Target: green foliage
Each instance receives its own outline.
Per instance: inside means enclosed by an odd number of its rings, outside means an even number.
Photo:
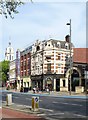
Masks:
[[[7,19],[8,14],[11,18],[14,18],[12,14],[15,13],[16,14],[20,12],[17,11],[17,7],[25,3],[21,2],[21,0],[0,0],[0,14],[4,14]]]
[[[7,19],[8,15],[12,18],[14,18],[13,16],[13,12],[15,14],[20,13],[17,11],[17,7],[23,5],[25,3],[21,1],[23,0],[0,0],[0,14],[4,14]],[[32,3],[32,0],[28,0],[31,1]]]
[[[6,82],[8,79],[9,66],[9,61],[5,61],[5,60],[1,62],[0,63],[1,72],[0,70],[1,77],[3,82]]]

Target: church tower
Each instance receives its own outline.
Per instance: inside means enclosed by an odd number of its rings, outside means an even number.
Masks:
[[[11,42],[9,42],[9,44],[7,48],[6,49],[5,56],[5,60],[12,61],[14,58],[14,50],[11,46]]]

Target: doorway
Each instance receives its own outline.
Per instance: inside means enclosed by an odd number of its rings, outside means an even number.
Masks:
[[[79,86],[79,80],[80,80],[78,71],[74,69],[72,74],[71,75],[71,91],[75,91],[75,87],[78,86]],[[69,74],[68,83],[68,89],[70,92],[70,76]]]
[[[60,91],[60,79],[56,79],[56,91]]]

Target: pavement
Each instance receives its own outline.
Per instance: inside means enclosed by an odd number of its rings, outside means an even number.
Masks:
[[[11,103],[13,104],[7,106],[7,102],[5,101],[3,101],[2,104],[2,110],[0,110],[0,112],[1,113],[2,111],[2,116],[1,114],[0,115],[1,116],[3,117],[1,118],[30,118],[30,120],[47,120],[43,117],[40,117],[39,115],[44,113],[44,111],[39,109],[38,111],[33,111],[31,108],[31,106],[21,105],[15,103]]]
[[[43,91],[45,92],[40,91],[37,93],[33,93],[33,91],[32,90],[27,92],[20,92],[19,90],[11,89],[6,91],[11,92],[12,92],[24,94],[31,94],[35,96],[38,96],[36,95],[41,96],[47,96],[58,97],[71,98],[80,98],[84,99],[88,98],[88,94],[82,93],[77,93],[72,91],[70,96],[69,92],[64,92],[58,91],[60,92],[53,91],[47,92]],[[7,89],[2,89],[5,90]]]
[[[46,120],[43,118],[39,117],[36,115],[23,112],[12,109],[3,107],[1,111],[2,111],[2,118],[16,118],[27,119],[28,118],[30,120]]]

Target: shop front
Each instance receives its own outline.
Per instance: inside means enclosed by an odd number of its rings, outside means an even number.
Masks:
[[[31,89],[31,81],[30,77],[27,77],[23,78],[23,86],[24,88],[28,88]]]
[[[50,74],[52,75],[46,74],[48,75],[44,75],[43,84],[43,88],[46,89],[48,87],[50,91],[60,91],[60,79],[61,75],[55,74]]]
[[[32,85],[32,89],[34,88],[38,88],[41,92],[43,89],[43,75],[37,75],[35,76],[31,76]]]

